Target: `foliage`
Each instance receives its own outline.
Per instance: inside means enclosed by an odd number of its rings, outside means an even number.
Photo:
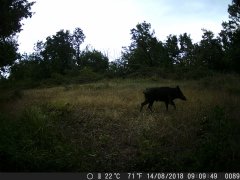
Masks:
[[[16,39],[16,37],[12,36],[11,36],[7,38],[0,38],[0,71],[4,69],[3,67],[6,66],[13,64],[15,60],[19,57],[19,54],[17,53],[18,45]]]
[[[239,73],[240,73],[240,63],[239,59],[240,45],[240,7],[238,3],[237,5],[237,1],[233,0],[231,5],[229,5],[228,10],[229,16],[229,20],[228,22],[224,22],[222,23],[223,29],[220,33],[220,35],[223,45],[223,47],[225,51],[224,58],[226,62],[229,62],[227,64],[230,69]]]
[[[94,72],[105,73],[108,68],[108,58],[105,54],[104,56],[100,51],[95,50],[95,49],[91,51],[89,49],[85,49],[87,50],[83,51],[80,57],[81,65],[83,66],[79,66],[83,68],[85,67],[91,68]]]
[[[203,32],[202,39],[197,47],[195,51],[197,51],[194,58],[195,58],[196,64],[196,65],[200,66],[205,67],[212,70],[218,70],[220,71],[224,69],[225,67],[225,65],[223,59],[223,50],[221,44],[221,42],[219,38],[214,38],[214,35],[212,31],[210,31],[203,29]]]
[[[74,62],[73,59],[74,51],[73,46],[71,41],[72,39],[69,31],[63,32],[65,31],[61,30],[51,37],[47,37],[46,41],[45,45],[44,43],[45,48],[42,52],[43,59],[49,66],[50,72],[52,73],[56,72],[54,73],[64,74],[65,70],[69,69],[73,66]]]
[[[167,38],[165,45],[166,49],[168,53],[168,57],[170,58],[171,64],[178,64],[180,60],[180,49],[178,45],[179,41],[178,43],[178,39],[176,35],[169,35]]]
[[[13,35],[21,31],[21,27],[22,27],[21,21],[23,18],[27,18],[32,16],[34,14],[29,10],[31,10],[31,6],[35,3],[34,2],[30,2],[30,3],[26,0],[1,0],[0,3],[1,4],[0,11],[0,25],[1,23],[0,32],[0,37],[3,38],[10,37],[8,36]]]
[[[168,62],[163,61],[165,60],[166,53],[164,50],[163,44],[162,43],[158,41],[156,37],[154,37],[154,32],[155,31],[151,32],[151,24],[144,22],[140,24],[137,24],[136,28],[131,29],[131,33],[132,37],[131,38],[132,42],[130,46],[129,47],[125,47],[123,52],[122,53],[122,58],[127,62],[129,69],[130,73],[143,67],[152,67],[160,65],[158,64],[163,64],[167,66]]]
[[[125,77],[128,73],[127,67],[127,63],[124,59],[120,58],[121,59],[117,59],[114,61],[109,62],[108,76],[111,77]]]
[[[31,7],[34,3],[35,2],[30,2],[30,3],[26,0],[0,0],[0,5],[1,3],[0,10],[0,69],[4,66],[10,65],[16,60],[18,55],[17,52],[17,46],[18,46],[15,35],[21,31],[22,24],[21,21],[23,18],[27,18],[32,17],[33,13],[30,11]]]
[[[93,75],[90,73],[81,73],[85,71],[84,69],[92,69],[88,72],[98,73],[101,74],[105,73],[108,69],[108,57],[104,55],[99,51],[95,50],[89,50],[87,47],[85,51],[80,52],[80,45],[85,40],[85,36],[80,28],[76,28],[72,35],[69,31],[61,30],[54,35],[46,38],[46,42],[38,41],[35,46],[35,52],[29,55],[25,54],[16,62],[11,67],[11,73],[9,79],[12,81],[20,81],[31,82],[35,83],[37,81],[47,82],[51,82],[54,84],[63,84],[67,82],[84,82],[91,81],[95,79],[99,79],[100,75]],[[85,76],[89,74],[89,78]]]
[[[75,51],[75,58],[77,61],[78,63],[80,59],[80,45],[84,42],[85,36],[83,32],[80,28],[75,28],[75,29],[72,36],[72,44]]]
[[[184,66],[187,67],[192,66],[193,60],[193,55],[194,45],[193,45],[191,37],[186,33],[183,34],[179,36],[180,50],[180,60],[179,62],[180,66]]]

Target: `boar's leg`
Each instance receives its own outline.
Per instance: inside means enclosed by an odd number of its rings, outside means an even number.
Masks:
[[[166,110],[168,111],[168,101],[165,101]]]
[[[140,113],[142,110],[143,106],[144,106],[150,102],[147,100],[146,100],[142,103],[141,104]]]
[[[148,106],[148,107],[152,113],[152,106],[154,101],[150,101],[149,105]]]
[[[176,110],[176,106],[174,102],[173,102],[171,99],[170,104],[173,105],[175,110]]]

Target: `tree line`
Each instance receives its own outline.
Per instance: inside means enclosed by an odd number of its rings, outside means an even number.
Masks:
[[[81,28],[76,28],[72,33],[68,30],[60,30],[54,35],[47,37],[45,41],[39,41],[35,44],[34,51],[30,54],[24,54],[22,55],[17,52],[18,47],[16,34],[21,31],[22,24],[20,23],[23,18],[30,18],[33,14],[31,7],[35,2],[29,3],[25,0],[0,0],[1,4],[0,9],[0,67],[2,72],[6,70],[6,66],[10,68],[10,73],[9,80],[42,80],[56,78],[60,81],[67,77],[67,79],[75,77],[77,81],[82,80],[94,79],[107,76],[108,77],[147,76],[155,75],[166,76],[173,73],[177,76],[191,73],[190,76],[201,76],[205,73],[214,72],[231,72],[240,73],[240,6],[237,0],[233,0],[231,4],[228,6],[229,20],[222,23],[222,31],[216,36],[211,30],[203,29],[202,39],[197,43],[193,43],[189,34],[185,33],[178,36],[170,34],[164,42],[159,40],[152,29],[151,24],[146,22],[138,23],[135,28],[130,30],[131,38],[131,43],[128,47],[123,47],[120,58],[110,62],[107,55],[97,50],[88,47],[80,51],[80,47],[86,38]]]
[[[187,33],[181,34],[179,36],[170,34],[167,38],[165,42],[159,41],[155,35],[154,30],[151,29],[151,24],[146,22],[137,24],[136,28],[131,29],[131,44],[123,49],[121,58],[114,64],[118,67],[121,67],[121,72],[126,74],[131,73],[138,72],[138,74],[151,72],[158,73],[169,71],[174,72],[206,72],[235,72],[240,73],[240,8],[239,1],[233,0],[231,5],[228,6],[229,20],[230,21],[222,23],[222,31],[216,36],[211,30],[203,29],[202,39],[197,43],[193,43],[191,37]]]
[[[102,73],[108,69],[108,58],[104,54],[99,51],[92,49],[87,48],[83,51],[80,51],[80,45],[84,42],[85,36],[83,32],[80,28],[76,28],[72,34],[67,30],[61,30],[52,36],[47,37],[45,42],[41,41],[37,42],[34,48],[34,52],[29,55],[28,54],[22,55],[18,62],[12,66],[11,71],[10,79],[19,79],[30,78],[35,80],[39,80],[49,78],[53,76],[59,76],[70,75],[75,76],[79,74],[83,69],[88,69],[96,73]]]

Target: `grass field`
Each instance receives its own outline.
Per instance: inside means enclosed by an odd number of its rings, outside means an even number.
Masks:
[[[69,85],[47,88],[1,90],[0,101],[0,171],[7,171],[82,172],[89,171],[96,172],[119,171],[123,172],[132,171],[233,171],[240,171],[240,83],[240,78],[235,75],[218,75],[220,76],[206,78],[199,80],[183,80],[179,81],[155,78],[143,79],[123,79],[104,80],[94,83]],[[140,104],[144,99],[142,91],[147,87],[160,86],[167,86],[174,87],[178,84],[188,101],[175,100],[177,111],[170,105],[168,113],[163,102],[154,103],[152,113],[145,108],[140,114]]]

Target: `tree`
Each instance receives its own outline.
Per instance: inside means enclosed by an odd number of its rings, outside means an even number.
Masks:
[[[158,43],[157,39],[154,36],[155,32],[153,31],[151,31],[151,24],[144,21],[143,23],[139,24],[137,24],[136,29],[134,28],[131,30],[132,40],[130,47],[131,50],[135,51],[135,56],[139,56],[135,59],[135,61],[139,60],[140,62],[138,63],[151,67],[155,65],[153,55],[153,48],[157,48],[156,47]]]
[[[91,51],[89,49],[85,49],[87,50],[83,51],[80,58],[82,62],[82,67],[87,67],[91,69],[92,71],[100,73],[105,73],[108,68],[108,61],[109,63],[108,57],[104,55],[99,51],[95,50],[95,49]]]
[[[228,62],[229,66],[230,69],[240,73],[240,26],[240,8],[239,1],[237,0],[233,0],[231,5],[229,5],[228,10],[229,16],[229,20],[228,22],[224,22],[222,23],[223,29],[219,34],[221,38],[224,49],[225,55],[224,57],[226,62]]]
[[[12,69],[12,73],[17,74],[27,74],[23,69],[22,72],[19,68],[32,69],[36,69],[37,66],[39,70],[35,70],[36,73],[33,76],[39,79],[49,78],[56,75],[56,76],[63,75],[67,75],[65,74],[71,75],[75,73],[80,70],[76,56],[79,56],[78,59],[81,63],[80,48],[81,43],[84,41],[85,36],[80,28],[76,28],[72,35],[69,30],[62,30],[58,31],[55,35],[49,36],[47,37],[45,42],[43,41],[38,41],[34,46],[34,52],[24,58],[21,58],[21,63],[15,64]],[[28,74],[32,72],[32,71],[28,71]],[[30,62],[24,62],[28,60]],[[15,75],[11,77],[16,77]]]
[[[179,62],[176,62],[179,64],[186,67],[192,65],[193,60],[193,56],[194,46],[192,42],[192,38],[191,40],[190,35],[187,35],[187,33],[183,33],[185,34],[179,36],[180,50],[180,57]]]
[[[202,39],[200,42],[198,54],[197,55],[199,60],[198,65],[204,66],[210,69],[215,70],[223,70],[225,66],[224,65],[222,57],[223,57],[223,52],[220,40],[218,39],[220,38],[214,38],[214,33],[211,31],[204,29],[202,29],[203,32]]]
[[[131,39],[132,41],[129,47],[124,47],[122,54],[122,59],[126,60],[130,71],[140,70],[140,69],[148,67],[157,67],[161,65],[167,66],[168,62],[169,61],[165,61],[167,56],[165,49],[162,42],[159,42],[155,36],[154,37],[155,32],[151,30],[151,24],[144,21],[145,22],[136,25],[136,28],[131,29]]]
[[[32,17],[33,13],[33,12],[30,11],[32,5],[36,2],[30,2],[30,3],[26,0],[0,0],[0,53],[0,68],[4,66],[10,65],[15,61],[18,56],[17,51],[17,38],[15,37],[16,33],[19,33],[22,29],[21,30],[22,25],[21,20],[24,18]]]
[[[13,64],[13,63],[19,56],[19,54],[17,52],[18,47],[17,40],[15,36],[10,36],[6,38],[3,38],[5,39],[0,38],[0,70],[4,70],[4,66],[7,66]]]
[[[71,69],[74,64],[73,57],[75,53],[72,42],[72,37],[69,31],[60,30],[60,31],[56,33],[57,34],[52,36],[47,37],[46,41],[44,45],[44,49],[41,53],[44,59],[44,61],[47,61],[50,66],[49,68],[50,68],[51,73],[56,72],[54,73],[65,74],[67,69]]]
[[[85,36],[83,32],[80,28],[76,28],[73,33],[72,38],[73,38],[72,40],[73,48],[74,48],[76,53],[75,54],[75,58],[79,65],[81,65],[80,58],[80,45],[84,42]]]
[[[223,29],[220,33],[220,37],[222,38],[222,42],[225,49],[228,50],[229,46],[231,46],[232,40],[233,42],[234,35],[238,30],[239,32],[240,20],[240,6],[235,3],[238,1],[234,0],[233,0],[231,5],[229,5],[228,10],[229,16],[229,20],[228,22],[224,22],[222,23]]]
[[[124,77],[127,73],[127,64],[125,60],[121,58],[117,59],[113,61],[109,62],[109,67],[108,71],[110,75],[114,75],[118,77]]]
[[[46,77],[47,74],[46,74],[44,70],[45,70],[41,61],[34,60],[31,58],[35,57],[31,55],[23,55],[22,59],[17,63],[14,63],[11,67],[11,73],[9,79],[14,80],[26,81],[26,80],[38,81]]]
[[[167,38],[165,45],[165,47],[168,53],[169,59],[170,57],[171,64],[177,64],[179,62],[180,50],[178,44],[178,39],[176,35],[169,35]]]
[[[1,3],[0,10],[0,25],[1,23],[0,30],[0,37],[3,38],[10,37],[8,36],[13,35],[21,31],[22,24],[21,21],[24,18],[32,17],[33,13],[31,11],[30,13],[31,7],[35,2],[31,2],[30,4],[27,0],[0,0],[0,5]]]
[[[239,8],[240,6],[240,0],[234,0],[234,2]]]

